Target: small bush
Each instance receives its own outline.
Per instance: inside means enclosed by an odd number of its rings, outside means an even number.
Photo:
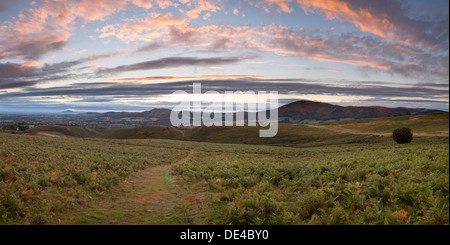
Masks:
[[[409,143],[412,141],[413,137],[413,135],[410,129],[408,128],[402,128],[394,130],[392,134],[393,140],[399,144],[402,144]]]

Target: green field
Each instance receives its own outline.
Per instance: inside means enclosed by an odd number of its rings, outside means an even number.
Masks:
[[[124,139],[78,138],[62,135],[23,135],[0,133],[0,224],[429,224],[446,225],[449,221],[449,136],[415,136],[411,144],[398,145],[389,137],[376,135],[341,132],[344,125],[355,130],[363,130],[357,125],[368,122],[355,120],[319,125],[325,128],[296,125],[281,125],[279,135],[266,141],[254,136],[259,128],[230,127],[195,128],[179,134],[162,126],[158,138],[173,134],[183,140],[157,139]],[[446,125],[444,116],[433,122],[438,125],[423,127],[421,133],[431,135],[435,132],[448,130],[448,113]],[[380,124],[395,120],[403,121],[399,118],[385,118]],[[423,118],[414,120],[412,126],[425,122]],[[373,119],[372,124],[374,133],[378,126],[374,126],[379,119]]]
[[[319,125],[320,128],[356,134],[380,134],[389,135],[394,128],[409,127],[416,135],[429,136],[449,136],[449,112],[438,112],[429,114],[414,116],[399,116],[383,118],[348,120],[338,122],[326,123]]]
[[[448,138],[421,138],[411,145],[395,145],[387,141],[379,144],[355,144],[342,146],[326,146],[303,149],[283,148],[274,147],[270,148],[247,149],[234,146],[224,147],[219,154],[215,152],[201,152],[189,161],[174,167],[174,173],[194,181],[204,181],[213,194],[211,202],[218,211],[215,219],[217,224],[397,224],[448,224],[448,205],[449,201],[448,174],[449,167]]]
[[[68,137],[52,137],[0,134],[0,214],[2,218],[0,222],[24,224],[42,224],[55,222],[52,218],[55,213],[66,211],[78,206],[83,206],[94,196],[101,196],[108,192],[112,187],[124,182],[131,173],[154,166],[168,164],[186,155],[184,150],[176,148],[128,144]]]

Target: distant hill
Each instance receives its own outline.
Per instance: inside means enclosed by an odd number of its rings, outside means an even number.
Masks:
[[[352,106],[347,107],[318,102],[308,101],[298,101],[285,105],[281,106],[278,110],[280,122],[284,123],[303,124],[318,123],[330,121],[337,121],[347,119],[354,119],[373,118],[393,116],[406,115],[406,114],[417,115],[439,112],[438,110],[434,110],[418,108],[391,108],[375,106],[360,107]],[[138,112],[110,112],[97,115],[97,117],[109,117],[112,119],[135,118],[144,118],[151,121],[150,125],[164,125],[171,126],[170,119],[171,110],[167,109],[154,109],[150,111]],[[247,113],[245,113],[245,118],[247,119]],[[225,114],[222,115],[224,118]]]
[[[337,121],[344,119],[354,119],[371,118],[395,116],[408,114],[415,115],[425,114],[435,112],[440,112],[437,110],[433,110],[417,108],[391,108],[375,106],[362,107],[350,106],[347,107],[318,102],[308,101],[298,101],[280,107],[278,111],[279,115],[280,121],[286,123],[314,123],[328,121],[332,120]]]
[[[150,117],[163,118],[170,118],[171,110],[169,109],[152,109],[154,110],[144,112],[143,114]]]
[[[166,118],[170,118],[171,109],[153,109],[149,111],[137,112],[112,112],[100,113],[96,113],[96,116],[109,117],[115,118],[132,117],[145,117]],[[90,113],[85,113],[88,114]]]
[[[79,137],[83,138],[94,137],[103,132],[109,130],[105,127],[93,126],[72,126],[52,125],[40,125],[26,131],[28,134],[37,135],[42,134],[40,135],[63,136],[68,136]]]
[[[62,112],[64,114],[79,114],[79,112],[74,111],[70,109],[68,109]]]

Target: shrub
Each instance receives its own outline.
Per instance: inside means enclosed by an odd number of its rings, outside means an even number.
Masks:
[[[408,128],[401,128],[399,129],[395,129],[392,134],[393,140],[400,144],[410,143],[412,141],[413,137],[413,135],[410,129]]]

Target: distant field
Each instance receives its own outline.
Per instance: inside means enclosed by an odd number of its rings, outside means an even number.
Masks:
[[[32,135],[56,136],[69,136],[85,138],[89,137],[93,137],[109,129],[104,127],[88,126],[73,126],[51,125],[41,125],[29,130],[28,129],[28,133]]]
[[[367,134],[390,135],[394,129],[404,127],[409,127],[416,136],[449,136],[449,112],[440,112],[438,113],[434,113],[416,116],[401,116],[380,118],[368,119],[348,120],[337,122],[326,123],[318,125],[314,125],[313,127],[330,130],[355,134]]]
[[[198,127],[190,129],[186,128],[177,128],[165,126],[145,126],[129,128],[110,128],[86,126],[71,126],[49,125],[38,126],[25,132],[24,134],[57,137],[69,136],[83,138],[122,139],[167,139],[191,141],[221,143],[234,143],[263,145],[296,146],[300,146],[304,147],[338,143],[371,142],[378,141],[379,137],[368,135],[362,135],[336,132],[332,132],[303,125],[285,124],[279,124],[279,128],[277,136],[272,138],[260,138],[259,133],[262,127]]]
[[[184,136],[183,131],[172,127],[164,126],[141,126],[143,127],[138,127],[119,129],[110,129],[96,135],[95,137],[99,138],[112,139],[144,139],[148,138],[159,139],[182,139]]]
[[[349,120],[310,125],[280,124],[277,136],[272,138],[259,138],[260,127],[198,127],[190,129],[184,128],[176,128],[165,126],[145,126],[129,128],[108,129],[103,127],[81,126],[61,126],[55,125],[39,126],[28,131],[29,134],[34,134],[52,136],[59,136],[63,135],[79,137],[89,137],[109,139],[170,139],[202,142],[225,143],[262,144],[269,145],[305,147],[335,144],[370,143],[380,142],[380,136],[390,136],[394,128],[409,127],[415,136],[449,136],[449,113],[443,112],[416,116],[402,116],[368,119]]]

